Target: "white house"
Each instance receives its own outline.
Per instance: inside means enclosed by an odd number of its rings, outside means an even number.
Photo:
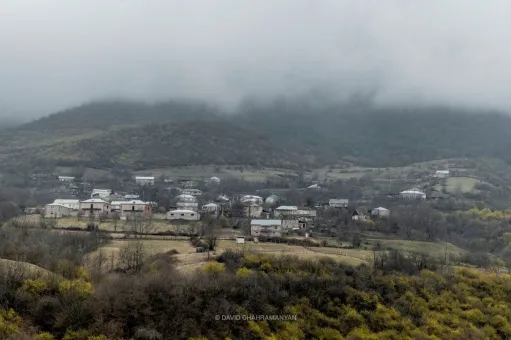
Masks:
[[[141,197],[139,195],[135,194],[126,194],[125,196],[124,194],[124,199],[127,200],[137,200]]]
[[[202,209],[206,212],[213,213],[217,212],[219,210],[219,206],[217,204],[213,203],[209,203],[205,205],[203,205]]]
[[[352,220],[356,221],[360,221],[364,222],[367,221],[367,217],[366,215],[362,213],[357,210],[355,210],[352,215]]]
[[[135,176],[135,181],[137,185],[154,185],[155,177],[149,176]]]
[[[328,205],[329,207],[334,208],[347,208],[349,203],[349,200],[347,199],[330,199]]]
[[[194,211],[190,210],[183,210],[179,209],[177,210],[173,210],[168,212],[167,215],[167,219],[172,220],[178,220],[180,219],[185,220],[189,220],[191,221],[200,219],[200,214]]]
[[[120,220],[126,220],[130,217],[150,218],[152,214],[152,207],[150,202],[145,202],[138,200],[132,200],[134,201],[119,202],[120,210]]]
[[[197,189],[184,189],[183,191],[182,189],[182,194],[194,196],[198,196],[202,195],[203,192],[201,190]]]
[[[195,197],[189,194],[181,194],[175,197],[178,202],[195,202],[198,200]]]
[[[104,213],[108,214],[109,212],[110,214],[110,204],[102,199],[94,198],[92,199],[91,199],[80,202],[80,211],[84,217],[88,217],[92,214],[97,217]]]
[[[281,237],[282,233],[282,221],[273,219],[255,219],[251,221],[251,235],[259,237],[261,236],[270,237]]]
[[[433,176],[437,178],[445,178],[449,177],[449,170],[437,170]]]
[[[214,176],[212,177],[208,180],[209,185],[210,184],[219,184],[220,182],[220,178]]]
[[[53,203],[45,206],[44,213],[45,218],[59,218],[63,217],[70,216],[71,212],[71,209],[65,206],[58,204]]]
[[[177,209],[186,210],[198,211],[198,203],[196,202],[177,202],[176,205]]]
[[[416,188],[410,190],[406,190],[399,193],[399,196],[404,199],[413,200],[422,200],[426,199],[426,194],[418,189],[414,189]]]
[[[64,182],[73,182],[75,178],[76,177],[68,176],[58,176],[59,181]]]
[[[228,203],[230,200],[228,196],[224,195],[221,195],[216,198],[216,199],[217,202],[222,203]]]
[[[263,202],[263,198],[259,196],[253,195],[245,195],[241,197],[240,201],[243,203],[251,203],[262,204]]]
[[[245,242],[245,237],[243,236],[237,236],[236,239],[236,243],[239,244],[244,244]]]
[[[57,199],[52,203],[54,204],[61,205],[66,207],[72,210],[76,211],[80,209],[80,201],[77,199]]]
[[[370,214],[374,217],[389,217],[390,215],[390,210],[387,209],[382,207],[378,207],[371,210]]]
[[[260,217],[262,213],[263,209],[263,208],[261,205],[253,203],[249,203],[244,206],[244,215],[248,217]]]
[[[274,215],[275,217],[286,216],[290,216],[294,214],[298,209],[296,206],[280,206],[276,208],[275,207]]]
[[[280,198],[276,195],[271,195],[267,197],[265,201],[266,204],[273,204],[277,203],[277,202],[279,199]]]
[[[300,229],[300,224],[298,220],[294,220],[294,219],[292,220],[282,220],[282,229],[285,230],[296,230]]]
[[[112,194],[112,190],[108,189],[93,189],[92,193],[91,194],[91,198],[98,198],[103,199],[107,198]]]

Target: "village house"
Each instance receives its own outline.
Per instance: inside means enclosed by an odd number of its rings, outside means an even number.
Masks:
[[[51,203],[53,204],[48,204],[45,206],[44,213],[44,217],[47,218],[59,218],[66,217],[71,215],[71,211],[69,208],[59,204]]]
[[[52,203],[62,205],[72,210],[77,211],[80,209],[80,201],[77,199],[57,199]]]
[[[445,178],[449,177],[450,172],[448,171],[450,170],[437,170],[433,176],[433,177],[438,178]]]
[[[243,195],[240,200],[243,203],[250,203],[261,204],[263,203],[263,199],[261,196],[251,195]]]
[[[230,201],[229,197],[225,195],[220,195],[216,198],[216,202],[221,203],[229,203]]]
[[[149,176],[135,176],[135,181],[137,185],[142,185],[140,186],[147,185],[154,185],[155,179],[155,177]]]
[[[415,189],[407,190],[403,191],[399,193],[399,197],[403,199],[412,200],[425,200],[426,198],[426,194],[418,189],[414,188]]]
[[[152,216],[152,208],[150,203],[137,200],[125,202],[120,202],[120,220],[126,220],[129,218],[142,218],[147,219]]]
[[[214,203],[209,203],[207,204],[202,206],[202,210],[207,213],[212,214],[216,214],[218,213],[220,209],[219,205],[218,205]]]
[[[176,201],[181,202],[197,202],[197,200],[193,195],[187,194],[181,194],[177,196],[176,197]]]
[[[191,180],[187,180],[185,181],[181,181],[181,183],[180,183],[182,188],[193,188],[197,187],[198,184],[197,181]]]
[[[274,209],[274,216],[277,217],[289,217],[293,215],[299,209],[295,206],[280,206]]]
[[[58,180],[62,182],[73,182],[75,178],[76,177],[69,176],[58,176]]]
[[[370,213],[371,217],[389,217],[390,215],[390,210],[387,209],[382,207],[378,207],[371,210]]]
[[[200,218],[200,214],[196,212],[191,210],[178,209],[176,210],[172,210],[168,212],[166,216],[168,220],[179,220],[179,219],[183,220],[187,220],[192,221],[201,219]]]
[[[293,230],[299,230],[300,228],[300,224],[298,220],[291,220],[287,219],[289,220],[282,220],[282,230],[288,231]]]
[[[112,190],[108,189],[93,189],[92,193],[91,194],[91,198],[96,198],[105,199],[109,197],[112,193]]]
[[[239,244],[244,244],[245,242],[245,237],[243,236],[237,236],[236,239],[236,243]]]
[[[279,198],[277,195],[271,195],[267,197],[265,201],[266,204],[271,205],[276,204],[278,202]]]
[[[196,202],[177,202],[176,205],[177,209],[185,210],[189,210],[198,211],[199,204]]]
[[[98,217],[103,214],[110,214],[110,204],[102,199],[94,198],[84,201],[80,202],[80,214],[84,217],[90,217],[92,213],[93,217]]]
[[[267,237],[282,237],[282,221],[274,219],[255,219],[251,221],[251,236],[262,237],[260,236]]]
[[[263,207],[261,205],[253,203],[249,203],[245,205],[243,209],[244,213],[245,216],[250,217],[260,217],[263,211]]]
[[[189,195],[196,197],[202,195],[203,192],[201,190],[197,189],[184,189],[183,191],[182,189],[182,194]]]
[[[220,178],[214,176],[210,178],[207,182],[208,184],[212,185],[216,185],[220,183]]]
[[[349,203],[349,200],[347,199],[330,199],[328,203],[328,206],[331,208],[347,208]]]
[[[360,221],[363,222],[367,221],[367,216],[361,212],[357,210],[355,210],[352,214],[352,220],[356,221]]]
[[[124,194],[124,199],[127,200],[137,200],[141,197],[137,194],[126,194],[125,196]]]
[[[319,185],[318,184],[315,184],[308,186],[307,189],[313,189],[317,190],[321,189]]]

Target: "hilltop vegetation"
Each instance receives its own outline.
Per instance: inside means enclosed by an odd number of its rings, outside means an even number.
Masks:
[[[51,115],[0,135],[0,155],[7,163],[43,161],[53,161],[58,165],[83,164],[93,167],[107,167],[118,163],[131,168],[207,164],[242,164],[264,166],[281,166],[290,168],[329,165],[344,159],[360,165],[379,167],[399,166],[439,159],[462,157],[492,157],[510,162],[511,158],[506,146],[511,143],[511,117],[502,114],[459,110],[446,108],[378,107],[366,103],[328,104],[313,105],[307,100],[281,100],[270,104],[254,103],[241,105],[237,112],[229,114],[202,103],[176,101],[158,104],[146,104],[134,102],[104,102],[88,104]]]

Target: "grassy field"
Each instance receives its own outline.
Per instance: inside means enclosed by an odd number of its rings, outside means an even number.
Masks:
[[[296,171],[288,170],[272,169],[268,168],[258,169],[251,167],[243,167],[243,172],[236,166],[206,166],[187,166],[163,168],[149,169],[137,172],[139,174],[151,174],[157,177],[163,175],[168,178],[176,180],[181,178],[194,177],[207,179],[213,176],[215,176],[221,179],[230,178],[236,178],[248,181],[265,181],[269,179],[276,178],[280,175],[288,174],[289,175],[296,175]]]
[[[55,275],[50,271],[36,265],[29,263],[20,261],[16,261],[5,259],[0,259],[0,270],[6,270],[13,271],[17,273],[22,273],[28,278],[34,279],[39,278],[46,276],[51,276]]]
[[[466,193],[473,192],[475,188],[476,184],[480,183],[484,183],[484,182],[475,178],[469,177],[450,177],[446,179],[446,183],[445,188],[448,193],[455,193],[459,189],[462,193]],[[437,190],[441,190],[442,186],[437,184]]]
[[[399,240],[377,239],[368,239],[370,246],[378,242],[380,243],[382,249],[392,248],[401,250],[407,252],[425,253],[431,256],[436,257],[442,257],[445,255],[446,247],[447,245],[447,251],[448,255],[460,256],[466,253],[466,251],[449,243],[439,242],[411,241],[412,240]]]

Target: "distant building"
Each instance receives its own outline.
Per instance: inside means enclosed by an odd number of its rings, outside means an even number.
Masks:
[[[445,178],[449,177],[450,173],[449,170],[437,170],[433,176],[433,177],[438,178]]]
[[[294,212],[298,210],[299,209],[295,206],[280,206],[276,208],[275,207],[274,216],[277,217],[285,216],[289,216],[293,215]]]
[[[145,202],[138,200],[131,201],[125,202],[120,202],[119,206],[120,206],[120,220],[126,220],[131,217],[143,218],[147,219],[152,216],[152,207],[149,202]]]
[[[203,211],[210,213],[215,213],[219,210],[219,206],[217,204],[213,203],[208,203],[202,207]]]
[[[328,203],[328,206],[332,208],[347,208],[349,203],[349,200],[347,199],[330,199]]]
[[[80,209],[80,201],[77,199],[57,199],[52,203],[62,205],[72,210],[77,211]]]
[[[260,217],[263,211],[263,207],[261,205],[253,203],[249,203],[245,205],[243,211],[244,211],[244,215],[248,217]]]
[[[300,229],[300,223],[298,220],[294,219],[285,219],[287,220],[282,220],[282,229],[287,231],[292,230],[296,230]]]
[[[279,199],[280,198],[276,195],[271,195],[266,198],[265,203],[268,204],[272,205],[277,203]]]
[[[58,176],[58,180],[62,182],[73,182],[75,178],[76,177],[69,176]]]
[[[208,184],[219,184],[220,182],[220,178],[214,176],[212,177],[208,180]]]
[[[24,213],[29,215],[32,214],[36,214],[38,213],[38,209],[34,207],[27,207],[24,209]]]
[[[173,210],[168,212],[167,215],[167,219],[172,220],[178,220],[180,219],[185,220],[189,220],[191,221],[200,219],[200,214],[194,211],[190,210],[186,210],[176,209],[178,210]]]
[[[319,185],[318,184],[315,184],[308,186],[307,189],[313,189],[317,190],[321,189]]]
[[[44,213],[44,217],[47,218],[59,218],[66,217],[71,215],[71,211],[69,208],[59,204],[52,203],[45,206]]]
[[[282,237],[282,221],[273,219],[255,219],[251,221],[251,235],[258,237],[262,236],[267,237]]]
[[[236,239],[236,243],[239,244],[244,244],[245,242],[245,237],[243,236],[237,236]]]
[[[193,195],[187,194],[181,194],[175,197],[178,202],[196,202],[197,200]]]
[[[155,179],[155,177],[147,176],[136,176],[135,179],[136,184],[139,185],[154,185]]]
[[[357,210],[355,210],[352,215],[352,220],[357,221],[363,221],[361,222],[367,221],[367,216],[361,212]]]
[[[378,207],[371,210],[370,213],[372,217],[389,217],[390,215],[390,210],[387,209],[382,207]]]
[[[399,193],[399,197],[403,199],[414,200],[425,200],[426,198],[426,194],[418,189],[414,188],[415,189],[407,190],[403,191]]]
[[[198,211],[198,203],[196,202],[177,202],[176,205],[177,209],[186,210]]]
[[[112,190],[108,189],[93,189],[92,193],[91,194],[91,198],[98,198],[103,199],[107,198],[112,194]]]
[[[101,199],[95,198],[80,202],[80,211],[83,217],[89,217],[92,213],[95,217],[99,217],[103,213],[109,214],[110,212],[110,204],[107,202]]]
[[[201,190],[197,189],[184,189],[183,191],[182,189],[182,194],[186,195],[190,195],[196,197],[202,195],[203,192]]]
[[[240,200],[243,203],[252,203],[261,204],[263,203],[263,199],[261,196],[251,195],[243,195]]]
[[[126,194],[128,195],[124,195],[124,199],[127,200],[137,200],[141,197],[137,194]]]
[[[193,188],[197,187],[198,183],[197,182],[193,180],[188,180],[190,181],[185,181],[181,182],[182,189],[183,188]]]
[[[229,197],[228,197],[224,195],[221,195],[216,198],[216,202],[223,203],[229,203],[230,201]]]

